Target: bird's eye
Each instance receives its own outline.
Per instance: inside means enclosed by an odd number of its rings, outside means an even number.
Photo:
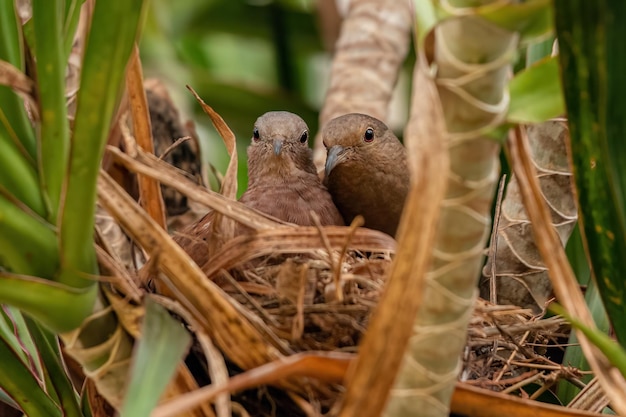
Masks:
[[[364,141],[367,142],[372,142],[374,139],[374,131],[372,128],[368,127],[365,132],[364,135]]]
[[[255,142],[259,140],[260,138],[260,134],[258,128],[255,127],[253,131],[253,138]]]
[[[308,137],[308,131],[304,131],[301,136],[300,138],[300,142],[303,144],[307,141]]]

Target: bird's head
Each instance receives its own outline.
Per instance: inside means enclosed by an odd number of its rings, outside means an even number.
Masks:
[[[322,132],[323,142],[327,150],[327,158],[325,166],[325,174],[327,178],[336,167],[350,161],[366,161],[371,160],[370,155],[384,152],[388,144],[397,139],[391,130],[381,121],[365,114],[351,113],[333,119],[326,125]]]
[[[307,124],[297,115],[283,111],[275,111],[266,113],[258,118],[254,126],[251,143],[248,149],[248,161],[249,175],[251,179],[260,175],[266,175],[271,172],[280,175],[298,170],[309,172],[316,172],[312,163],[312,152],[308,145],[309,132]]]

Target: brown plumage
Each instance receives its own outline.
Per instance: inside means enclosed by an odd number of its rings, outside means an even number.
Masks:
[[[322,135],[327,152],[324,183],[328,188],[337,207],[348,225],[359,213],[365,220],[365,227],[382,231],[390,235],[395,236],[409,187],[409,174],[405,148],[389,128],[379,120],[363,114],[352,113],[331,120],[324,129]]]
[[[286,112],[270,112],[259,117],[256,121],[250,146],[248,148],[248,188],[239,201],[248,206],[282,220],[304,226],[314,225],[309,211],[314,211],[319,217],[322,225],[344,225],[343,220],[325,186],[321,183],[312,160],[312,152],[308,145],[309,132],[306,123],[297,115]],[[212,230],[211,224],[215,213],[210,212],[197,222],[188,226],[175,236],[176,240],[198,265],[203,266],[209,259],[207,239]],[[236,234],[247,233],[251,230],[240,224],[236,230]]]
[[[344,225],[343,220],[326,188],[319,179],[312,158],[312,151],[308,145],[309,132],[306,123],[298,116],[289,112],[279,111],[266,113],[258,118],[254,126],[252,141],[248,149],[248,190],[241,196],[240,201],[248,206],[285,221],[304,226],[315,225],[309,213],[314,211],[319,217],[322,225]]]

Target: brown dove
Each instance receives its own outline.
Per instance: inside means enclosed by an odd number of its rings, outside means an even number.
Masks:
[[[363,216],[365,221],[364,226],[395,236],[409,187],[409,173],[405,148],[389,128],[378,119],[362,114],[352,113],[335,118],[326,125],[322,133],[323,142],[327,150],[324,182],[331,194],[334,202],[341,213],[347,225],[359,214]]]
[[[328,191],[319,179],[312,158],[312,152],[308,145],[309,132],[306,123],[297,115],[287,112],[280,111],[267,113],[258,118],[254,126],[252,139],[248,149],[248,189],[238,200],[248,206],[282,220],[303,226],[315,225],[309,213],[314,212],[319,216],[321,225],[344,225],[342,217],[334,204]],[[211,232],[211,224],[215,212],[210,212],[197,222],[188,226],[174,238],[199,266],[205,265],[209,258],[206,243],[207,234]],[[240,224],[236,230],[236,234],[248,233],[250,229]]]
[[[307,125],[300,117],[292,113],[280,111],[266,113],[258,118],[254,126],[252,139],[248,149],[248,188],[240,199],[242,203],[279,219],[302,226],[310,226],[315,224],[310,214],[311,210],[317,214],[322,225],[344,225],[343,220],[326,188],[319,179],[312,158],[312,150],[308,147],[309,131]]]

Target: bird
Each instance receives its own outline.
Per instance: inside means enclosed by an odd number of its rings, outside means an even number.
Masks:
[[[334,203],[331,196],[317,174],[308,140],[310,135],[307,124],[298,115],[284,111],[272,111],[264,114],[257,119],[254,125],[251,142],[247,149],[248,165],[248,188],[240,198],[241,203],[284,221],[303,226],[314,226],[315,222],[311,216],[311,211],[316,213],[322,226],[333,225],[344,225],[343,218]]]
[[[357,113],[350,113],[333,119],[322,129],[322,137],[324,145],[327,150],[323,184],[327,187],[335,204],[341,213],[346,224],[350,224],[358,214],[364,217],[364,227],[381,231],[395,238],[395,236],[409,188],[410,177],[407,160],[406,149],[385,123],[368,115]]]
[[[309,226],[316,225],[310,212],[316,213],[322,226],[345,226],[342,216],[334,204],[331,196],[318,175],[312,157],[312,150],[308,147],[309,131],[307,125],[298,115],[283,111],[272,111],[264,114],[257,119],[254,125],[251,141],[247,149],[248,165],[248,188],[238,200],[245,205],[281,220],[301,226]],[[216,212],[210,211],[203,218],[189,225],[175,235],[174,239],[190,256],[197,265],[204,266],[209,260],[209,253],[207,249],[207,241],[212,231],[212,223]],[[235,230],[235,236],[253,233],[251,229],[239,224]]]

